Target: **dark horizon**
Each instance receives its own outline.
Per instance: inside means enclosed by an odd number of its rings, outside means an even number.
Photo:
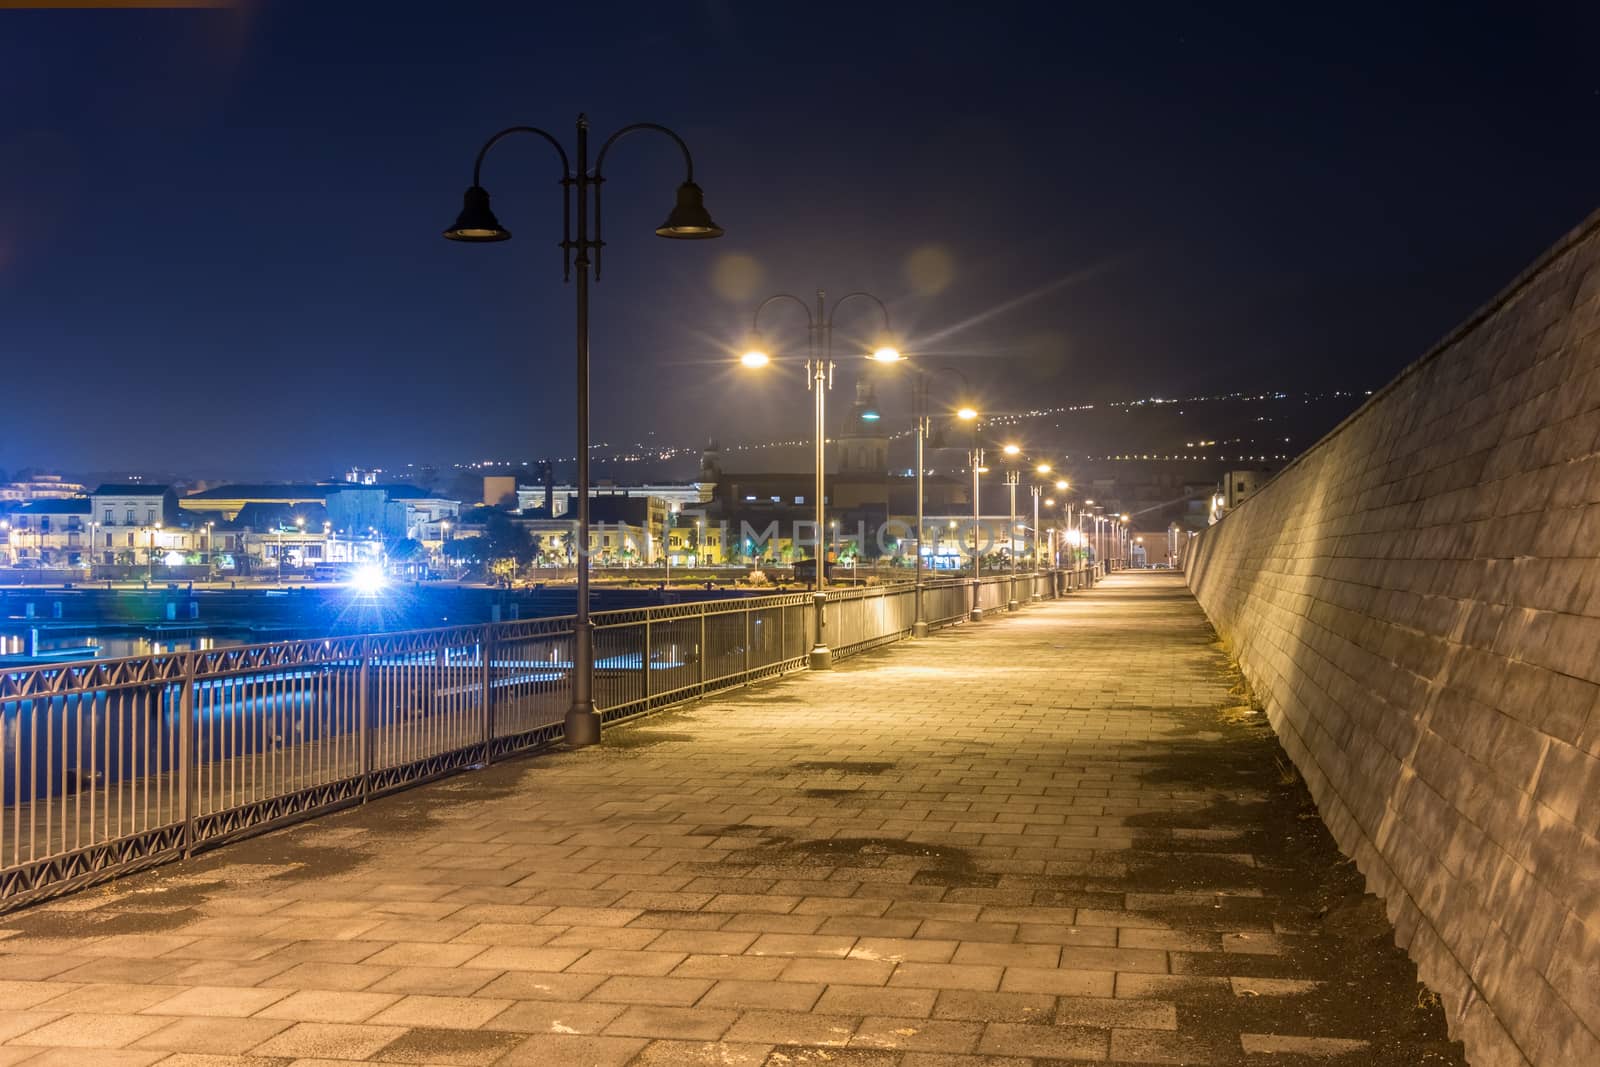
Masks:
[[[662,121],[684,134],[724,240],[686,244],[651,237],[681,175],[670,144],[630,139],[607,165],[605,277],[594,290],[594,441],[803,438],[810,427],[798,377],[757,378],[732,365],[755,304],[770,291],[871,289],[889,301],[903,349],[934,364],[957,360],[991,409],[1251,389],[1372,389],[1416,358],[1596,206],[1600,93],[1584,54],[1596,17],[1573,3],[1512,23],[1493,11],[1354,13],[1338,24],[1290,11],[1221,17],[1177,8],[1128,14],[1033,9],[978,21],[961,5],[820,8],[824,50],[779,13],[713,3],[620,13],[416,8],[383,17],[301,3],[243,4],[221,11],[0,11],[0,94],[14,105],[0,121],[0,357],[7,401],[0,467],[179,469],[199,463],[266,474],[433,459],[572,454],[572,291],[560,283],[557,164],[543,145],[509,146],[490,159],[484,180],[516,241],[482,249],[443,242],[483,137],[506,124],[534,123],[567,140],[580,109],[602,135],[630,120]],[[887,408],[906,409],[905,387],[892,370],[881,378]],[[838,346],[868,339],[870,319],[845,316]],[[797,349],[804,331],[783,316],[772,339]]]

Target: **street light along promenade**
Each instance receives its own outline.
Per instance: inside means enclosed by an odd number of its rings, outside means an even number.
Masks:
[[[563,281],[570,280],[573,266],[577,269],[576,298],[577,548],[578,563],[571,706],[565,718],[565,742],[572,747],[594,744],[600,740],[601,722],[592,700],[594,633],[590,619],[588,555],[590,519],[589,430],[589,274],[592,251],[595,281],[601,277],[602,239],[601,193],[607,154],[618,139],[645,130],[669,137],[681,151],[686,174],[677,191],[675,204],[655,233],[669,239],[708,239],[724,235],[704,207],[702,189],[695,183],[692,155],[683,139],[667,127],[651,123],[635,123],[620,128],[603,142],[591,173],[588,157],[589,122],[581,113],[576,121],[576,166],[557,137],[534,126],[515,126],[497,132],[486,141],[475,158],[471,186],[465,191],[461,213],[443,235],[450,240],[474,243],[500,242],[512,235],[492,213],[489,192],[481,184],[482,163],[489,150],[502,139],[513,134],[531,134],[549,142],[560,158],[563,195]],[[576,237],[573,231],[575,201]],[[592,229],[590,205],[593,198]]]
[[[826,527],[825,502],[825,396],[833,381],[832,335],[834,320],[840,306],[857,297],[876,303],[882,315],[885,334],[890,328],[888,309],[880,298],[862,291],[851,292],[835,301],[830,313],[824,291],[819,289],[816,294],[815,315],[807,302],[790,293],[776,293],[760,303],[753,316],[751,333],[755,345],[742,356],[740,361],[746,368],[759,369],[771,363],[772,357],[760,343],[761,312],[774,302],[789,301],[799,305],[806,312],[808,327],[808,354],[805,364],[808,389],[814,390],[815,500],[815,539],[817,638],[809,656],[811,669],[831,668],[832,657],[824,629],[826,613],[824,609],[827,561],[822,541]],[[881,342],[866,358],[882,363],[894,363],[902,358],[897,348]]]

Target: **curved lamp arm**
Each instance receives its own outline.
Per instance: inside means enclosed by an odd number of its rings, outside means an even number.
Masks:
[[[582,176],[583,180],[593,181],[595,188],[595,237],[593,244],[595,251],[595,280],[599,281],[602,273],[603,241],[602,233],[603,219],[601,195],[603,188],[603,168],[608,152],[617,141],[630,134],[643,131],[658,132],[671,139],[678,147],[683,157],[686,170],[686,182],[693,183],[693,160],[688,146],[678,134],[666,126],[653,123],[633,123],[618,129],[603,143],[597,155],[592,178]]]
[[[560,158],[562,166],[562,181],[566,183],[572,180],[570,163],[566,151],[558,139],[543,129],[529,126],[515,126],[501,130],[490,137],[479,151],[474,162],[473,185],[481,185],[481,168],[488,151],[500,140],[510,135],[521,133],[531,134],[541,137],[553,147]]]
[[[481,169],[487,153],[497,142],[513,134],[531,134],[542,138],[554,148],[560,159],[562,168],[561,183],[563,187],[563,236],[561,244],[563,251],[563,282],[570,281],[571,252],[573,245],[571,237],[571,188],[575,181],[567,153],[559,140],[545,130],[530,126],[515,126],[501,130],[490,137],[478,152],[474,162],[473,183],[474,187],[481,187]]]
[[[789,300],[799,305],[806,314],[809,329],[815,329],[816,323],[809,304],[798,296],[785,292],[772,295],[767,298],[756,308],[752,320],[752,328],[753,332],[759,333],[759,322],[762,311],[772,303],[782,300]]]
[[[890,328],[889,314],[886,306],[880,298],[868,292],[862,291],[854,291],[836,299],[833,305],[833,309],[829,314],[827,326],[830,330],[841,305],[853,298],[860,297],[868,299],[877,304],[883,317],[885,328]]]
[[[692,155],[687,145],[680,136],[669,128],[662,125],[651,123],[633,123],[618,130],[605,141],[597,156],[594,171],[594,175],[597,180],[603,180],[603,167],[606,156],[613,144],[628,134],[647,130],[661,133],[675,142],[680,150],[684,159],[686,170],[686,181],[693,181],[694,176]]]

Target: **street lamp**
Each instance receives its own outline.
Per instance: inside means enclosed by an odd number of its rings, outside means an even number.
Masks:
[[[157,523],[151,527],[150,534],[150,540],[147,558],[147,582],[153,581],[153,568],[156,537],[157,533],[161,530],[163,524]]]
[[[923,546],[925,518],[924,511],[925,443],[931,431],[931,416],[928,403],[930,376],[929,368],[919,365],[913,388],[913,407],[915,427],[916,499],[916,551],[914,563],[914,612],[913,637],[926,637],[929,631],[923,604],[924,580]],[[963,403],[954,413],[957,420],[974,423],[974,434],[979,413],[972,407]],[[973,393],[971,383],[962,372],[953,367],[946,366],[935,369],[956,375],[962,381],[966,396]]]
[[[592,250],[596,282],[600,279],[603,248],[601,202],[604,163],[609,150],[622,137],[645,130],[669,137],[681,151],[686,172],[669,215],[655,233],[669,239],[708,239],[723,235],[704,207],[702,190],[694,181],[692,157],[683,139],[665,126],[640,122],[622,127],[603,142],[591,173],[588,156],[589,122],[581,113],[576,121],[576,167],[572,166],[562,142],[548,132],[532,126],[509,127],[491,136],[480,149],[474,163],[472,184],[464,195],[462,212],[444,235],[448,239],[467,242],[499,242],[512,236],[492,213],[489,194],[481,185],[481,167],[489,149],[511,134],[533,134],[551,144],[560,159],[563,194],[563,280],[568,280],[576,264],[576,349],[577,521],[578,559],[571,705],[565,717],[565,741],[570,747],[586,746],[600,741],[601,723],[592,699],[593,629],[590,619],[587,556],[590,520],[589,481],[589,269]],[[570,226],[576,199],[576,238]],[[593,229],[590,225],[591,195],[593,200]]]
[[[835,365],[831,351],[834,320],[842,304],[859,297],[876,303],[882,316],[886,334],[890,328],[887,307],[878,296],[861,291],[851,292],[835,301],[830,313],[824,291],[819,289],[816,294],[815,313],[807,302],[792,294],[780,293],[770,296],[757,307],[752,320],[752,335],[760,339],[760,317],[763,310],[773,303],[786,300],[799,305],[806,312],[808,327],[808,356],[805,363],[807,387],[815,393],[815,482],[816,594],[817,618],[816,642],[810,652],[809,664],[812,669],[829,669],[832,663],[831,651],[826,643],[825,618],[826,559],[822,547],[825,524],[825,398],[827,389],[831,388]],[[742,355],[740,362],[747,368],[763,368],[773,360],[763,348],[753,348]],[[882,364],[897,362],[902,358],[898,350],[888,345],[880,345],[866,357]]]
[[[1020,480],[1020,472],[1013,464],[1005,472],[1005,483],[1008,489],[1009,501],[1009,512],[1007,532],[1007,545],[1008,567],[1010,575],[1007,610],[1014,612],[1018,607],[1016,592],[1016,578],[1017,574],[1015,545],[1016,525],[1016,490]],[[1017,444],[1006,444],[1002,450],[1008,458],[1014,458],[1020,455],[1021,449]]]

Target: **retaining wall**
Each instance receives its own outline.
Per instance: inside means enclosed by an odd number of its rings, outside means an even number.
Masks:
[[[1335,837],[1379,894],[1424,980],[1442,999],[1473,1064],[1600,1065],[1600,557],[1600,216],[1599,212],[1562,240],[1510,287],[1235,511],[1199,537],[1189,558],[1189,583],[1264,705]]]

